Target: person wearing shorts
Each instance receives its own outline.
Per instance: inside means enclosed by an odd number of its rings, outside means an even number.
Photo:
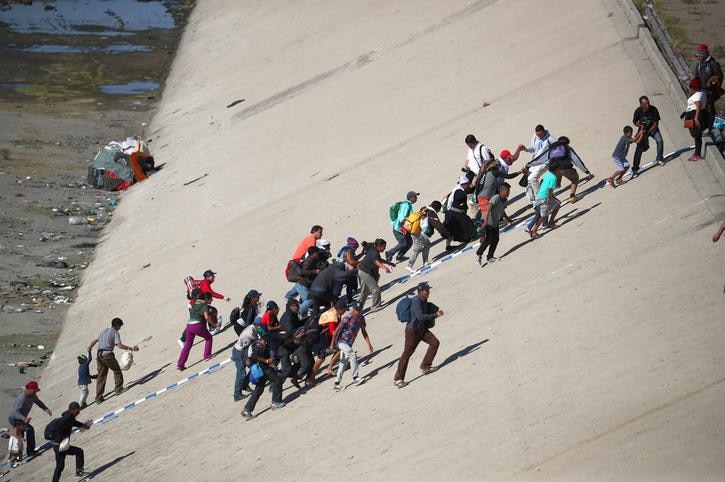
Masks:
[[[553,230],[558,227],[555,223],[555,219],[561,205],[558,199],[553,195],[556,188],[557,179],[554,171],[556,167],[550,165],[547,172],[542,179],[540,189],[537,198],[537,203],[536,208],[539,214],[534,218],[535,222],[533,226],[528,232],[533,239],[539,237],[538,232],[539,227],[543,224]]]
[[[623,134],[618,141],[612,154],[612,160],[617,170],[607,179],[607,182],[612,188],[624,183],[622,179],[624,175],[630,167],[630,165],[626,158],[629,147],[631,143],[637,143],[642,136],[638,136],[636,139],[632,137],[633,129],[629,126],[625,126],[623,129]]]

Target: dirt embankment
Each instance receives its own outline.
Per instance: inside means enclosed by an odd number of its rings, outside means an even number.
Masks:
[[[85,182],[88,168],[99,147],[112,140],[121,140],[134,135],[144,138],[144,128],[152,116],[182,29],[192,1],[138,3],[141,11],[118,11],[114,16],[116,24],[102,25],[104,18],[87,20],[73,8],[73,2],[56,1],[23,5],[0,1],[0,103],[0,267],[0,409],[6,410],[21,386],[29,380],[39,378],[42,365],[51,356],[68,308],[74,301],[85,270],[92,258],[95,246],[103,240],[102,231],[119,200],[119,194],[91,189]],[[126,32],[123,19],[143,14],[143,8],[166,9],[167,24],[153,24],[143,31]],[[87,34],[104,27],[103,35]],[[73,26],[59,32],[57,25]],[[7,448],[4,443],[0,445],[0,457]],[[44,11],[39,18],[37,8]]]

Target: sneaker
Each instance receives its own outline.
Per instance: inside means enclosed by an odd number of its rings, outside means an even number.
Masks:
[[[254,416],[251,411],[243,410],[240,415],[245,419],[247,420],[251,420],[255,417]]]
[[[91,473],[82,469],[80,470],[76,470],[75,474],[76,478],[82,478],[87,477],[91,475]]]
[[[359,377],[355,379],[353,379],[353,383],[357,386],[364,384],[367,380],[369,378],[365,377]]]
[[[409,259],[409,257],[405,256],[399,256],[395,258],[395,262],[398,263],[400,263]]]
[[[430,366],[432,367],[425,368],[421,370],[423,375],[427,375],[436,371],[439,370],[439,366]]]
[[[658,166],[664,166],[665,164],[663,160],[658,159],[658,160],[655,161]]]
[[[127,391],[127,389],[126,387],[122,387],[122,388],[114,390],[114,394],[116,395],[120,395]]]
[[[336,382],[335,381],[334,388],[333,386],[334,391],[338,392],[342,390],[342,388],[340,384]]]
[[[416,272],[416,270],[414,268],[409,265],[407,267],[406,265],[407,272],[408,270],[411,274]]]
[[[100,404],[104,402],[105,400],[105,398],[103,397],[98,397],[100,398],[96,398],[95,401],[96,404]]]
[[[293,386],[298,389],[302,388],[301,387],[300,383],[298,382],[300,381],[295,378],[290,378],[290,381]]]
[[[281,409],[285,407],[285,403],[283,402],[275,402],[271,404],[271,409],[273,410],[277,410]]]
[[[385,253],[385,257],[386,261],[391,262],[393,256],[388,252],[390,251],[386,251]]]
[[[487,263],[493,263],[499,261],[499,258],[495,257],[492,257],[487,259]]]
[[[177,341],[178,345],[182,348],[184,348],[185,344],[186,343],[181,340],[182,339],[177,339]]]
[[[407,386],[408,382],[403,381],[405,380],[396,380],[395,382],[394,380],[394,385],[398,388],[403,388]]]
[[[638,170],[637,171],[633,170],[631,171],[632,173],[631,177],[634,178],[638,177],[639,175],[640,174]]]
[[[568,199],[571,204],[572,202],[572,204],[577,202],[577,197],[575,195],[571,195]]]
[[[87,406],[87,403],[84,402],[84,403],[80,405],[80,409],[82,410],[86,408],[87,408],[88,404]]]
[[[243,397],[243,395],[241,394],[237,394],[233,395],[234,402],[236,402],[240,401]]]
[[[477,265],[482,266],[482,255],[477,255],[475,259]]]
[[[698,161],[702,159],[701,156],[697,155],[698,154],[694,154],[688,158],[688,161]]]

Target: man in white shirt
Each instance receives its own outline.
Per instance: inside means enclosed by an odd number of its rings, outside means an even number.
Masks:
[[[478,174],[480,169],[486,162],[495,159],[490,149],[476,139],[474,135],[470,134],[465,137],[465,142],[469,149],[466,160],[462,169],[464,172],[473,173],[471,180],[475,179]]]
[[[525,151],[533,154],[532,160],[534,160],[546,151],[557,139],[547,130],[540,124],[535,127],[535,132],[528,147],[520,144],[517,148],[513,158],[517,159],[520,152]],[[526,190],[527,198],[532,205],[535,205],[536,200],[536,196],[539,190],[540,184],[539,179],[547,170],[546,164],[536,166],[529,168],[528,185]]]

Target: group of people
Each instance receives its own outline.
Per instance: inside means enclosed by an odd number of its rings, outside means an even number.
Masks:
[[[372,299],[367,314],[382,310],[381,270],[390,274],[399,263],[406,262],[406,270],[417,274],[415,263],[420,255],[423,269],[428,266],[432,239],[436,232],[445,240],[445,251],[454,250],[474,240],[481,240],[475,258],[479,265],[495,262],[501,222],[515,223],[506,213],[512,187],[508,181],[516,178],[534,212],[524,228],[532,239],[540,238],[540,229],[554,229],[561,202],[555,195],[564,177],[570,181],[569,202],[576,202],[580,173],[593,176],[565,136],[555,137],[542,125],[537,125],[528,145],[520,144],[514,151],[502,150],[497,158],[492,150],[471,134],[464,139],[468,152],[459,178],[447,198],[416,208],[420,193],[411,189],[402,200],[389,207],[389,221],[396,244],[388,250],[384,238],[362,243],[350,236],[334,257],[320,225],[313,226],[309,235],[300,241],[284,271],[293,286],[285,295],[284,312],[275,301],[262,302],[262,293],[255,289],[247,291],[241,306],[232,310],[229,321],[237,337],[230,354],[235,365],[233,398],[236,403],[250,393],[240,416],[250,420],[267,383],[271,386],[273,411],[285,407],[281,389],[286,380],[299,389],[317,385],[322,365],[327,361],[326,375],[334,380],[333,391],[344,391],[343,377],[348,365],[352,370],[352,385],[362,385],[368,378],[360,374],[358,355],[353,346],[360,333],[370,353],[373,349],[364,312],[368,298]],[[114,350],[138,351],[138,346],[123,345],[119,332],[124,322],[115,317],[78,358],[79,402],[72,402],[60,418],[51,421],[44,433],[52,442],[56,460],[53,481],[59,480],[68,454],[76,456],[76,476],[85,477],[83,449],[69,445],[73,427],[87,429],[91,426],[75,419],[86,406],[90,383],[97,377],[95,403],[103,403],[108,370],[114,372],[114,394],[124,392],[123,374]],[[223,320],[212,302],[231,299],[213,290],[216,273],[207,269],[200,281],[187,278],[188,317],[181,338],[177,368],[184,371],[196,336],[204,338],[203,360],[212,358],[213,335],[223,332]],[[431,286],[425,281],[416,286],[416,296],[408,300],[403,349],[392,381],[397,388],[405,387],[408,362],[421,341],[429,345],[419,368],[424,376],[439,369],[433,363],[440,343],[431,330],[443,312],[429,300]],[[690,95],[683,118],[695,141],[695,151],[689,161],[701,159],[702,132],[711,127],[715,116],[715,102],[722,93],[722,70],[703,43],[697,47],[697,75],[690,83]],[[613,188],[621,185],[630,166],[627,156],[631,143],[636,145],[631,169],[632,178],[639,176],[642,154],[648,150],[650,138],[656,143],[656,164],[664,163],[659,111],[642,95],[630,126],[625,126],[611,156],[617,170],[606,180]],[[12,440],[11,461],[20,462],[24,442],[28,457],[35,456],[35,434],[29,414],[33,404],[53,415],[37,396],[39,385],[31,380],[16,400],[9,417]],[[518,171],[510,168],[524,151],[533,155]],[[96,351],[97,376],[90,376],[93,347]],[[716,242],[725,229],[725,222],[712,238]]]

